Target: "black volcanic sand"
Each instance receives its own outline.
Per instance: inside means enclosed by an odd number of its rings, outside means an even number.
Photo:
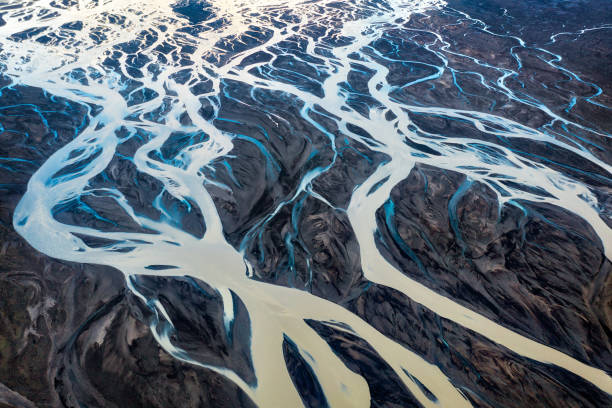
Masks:
[[[20,116],[10,116],[5,109],[0,114],[0,120],[4,128],[14,130],[0,133],[0,157],[14,157],[27,158],[33,162],[0,167],[0,311],[0,407],[72,407],[83,406],[106,407],[223,407],[252,406],[251,402],[235,385],[224,378],[207,370],[177,361],[161,349],[149,331],[147,310],[126,288],[123,274],[110,268],[56,261],[35,251],[12,228],[12,213],[26,187],[29,177],[46,158],[72,138],[86,116],[86,108],[46,94],[35,88],[16,87],[11,90],[3,89],[0,106],[22,105],[14,110]],[[214,320],[213,306],[220,310],[220,300],[199,297],[194,306],[206,311],[205,319]],[[223,355],[214,347],[218,326],[212,325],[199,332],[209,337],[203,342],[212,346],[209,354],[218,358]],[[167,291],[180,294],[181,281],[165,283]],[[43,113],[43,118],[26,104],[36,104]],[[28,132],[29,139],[15,132]]]
[[[0,110],[0,157],[17,157],[27,161],[0,161],[0,407],[224,407],[253,406],[247,397],[231,382],[209,370],[178,361],[163,351],[150,333],[151,311],[130,293],[120,272],[103,267],[56,261],[33,250],[12,228],[12,214],[32,172],[83,128],[87,110],[95,114],[99,107],[78,105],[33,88],[17,87],[1,91],[0,106],[21,106]],[[385,257],[411,278],[525,336],[551,346],[593,366],[612,372],[612,265],[604,256],[600,240],[583,220],[556,207],[521,202],[522,207],[505,205],[501,209],[492,191],[476,182],[461,190],[465,176],[419,164],[392,192],[389,201],[377,211],[377,245]],[[341,304],[390,337],[436,364],[476,407],[600,407],[612,405],[612,397],[566,371],[528,360],[434,313],[393,290],[366,282],[359,263],[359,247],[345,213],[352,190],[388,158],[361,145],[341,142],[335,163],[312,184],[335,208],[308,197],[298,197],[299,207],[285,207],[264,227],[260,246],[255,238],[248,243],[245,254],[255,267],[255,280],[296,287]],[[257,139],[271,153],[280,171],[268,171],[269,162],[253,144],[236,139],[230,162],[233,174],[219,161],[208,176],[234,188],[230,191],[210,187],[229,242],[237,248],[253,226],[294,193],[307,171],[332,163],[333,154],[328,137],[299,116],[300,102],[272,92],[261,92],[248,109],[221,96],[220,118],[240,121],[215,120],[216,127]],[[445,27],[457,21],[457,9],[489,23],[492,31],[521,36],[529,45],[544,47],[563,56],[564,65],[604,90],[597,102],[612,105],[612,61],[609,31],[594,31],[582,36],[562,36],[550,45],[551,34],[612,22],[612,10],[606,1],[479,2],[450,0],[448,9],[413,19],[406,27],[445,32],[456,51],[512,68],[514,63],[506,50],[517,42],[485,33],[472,20]],[[202,361],[231,368],[252,384],[254,380],[248,348],[248,314],[238,302],[231,337],[224,332],[220,297],[204,283],[188,278],[138,277],[133,283],[162,302],[177,328],[171,341]],[[398,101],[488,111],[537,128],[549,121],[540,112],[479,88],[471,75],[457,74],[465,94],[459,94],[448,76],[394,95]],[[308,323],[325,338],[348,367],[364,376],[370,387],[373,407],[410,407],[419,405],[368,343],[314,321]],[[577,81],[566,81],[540,59],[537,49],[521,53],[525,68],[510,88],[526,87],[542,101],[555,102],[556,113],[567,108],[567,89],[582,97],[592,94],[592,89]],[[602,169],[544,143],[507,141],[509,146],[557,167],[590,185],[602,200],[602,218],[612,213],[608,175]],[[149,205],[162,189],[158,181],[138,173],[131,163],[117,156],[91,186],[117,186],[137,212],[158,220],[161,215]],[[94,198],[88,204],[102,216],[113,214],[114,225],[95,219],[77,203],[67,203],[55,216],[64,223],[85,224],[106,230],[137,229],[128,218],[122,219],[111,203]],[[282,347],[293,380],[307,405],[319,407],[321,389],[288,338]],[[473,129],[443,118],[412,114],[412,119],[426,131],[480,137]],[[571,112],[602,130],[612,131],[610,111],[579,100]],[[611,162],[609,139],[583,134],[574,140],[607,163]],[[185,214],[180,226],[197,237],[204,233],[198,210],[188,211],[169,195],[163,199]],[[405,58],[439,63],[432,55],[408,44],[398,51]],[[492,77],[496,75],[460,57],[451,62],[458,69]],[[389,83],[397,85],[416,74],[399,65],[390,67]],[[176,153],[188,136],[176,133],[161,151],[168,159]],[[304,68],[303,88],[319,94],[317,73]],[[227,94],[245,99],[251,90],[239,83],[227,83]],[[117,150],[128,157],[140,146],[132,138]],[[292,255],[282,239],[298,223]],[[319,114],[315,119],[342,140],[332,121]],[[272,127],[266,110],[290,120]],[[350,85],[357,90],[365,80],[354,74]],[[372,46],[383,53],[388,45],[383,39]],[[354,103],[357,110],[372,102],[365,98]],[[201,21],[214,18],[205,12],[192,17]],[[405,36],[405,32],[388,32],[389,39]],[[203,104],[201,113],[205,118],[211,108]],[[263,28],[254,38],[266,39]],[[264,136],[259,127],[275,130]],[[207,87],[204,80],[194,94]],[[603,147],[597,149],[584,138]]]
[[[577,35],[559,36],[554,44],[551,44],[550,36],[562,32],[575,33],[582,29],[596,27],[608,24],[612,21],[612,8],[607,0],[545,0],[525,2],[520,1],[512,2],[501,0],[476,1],[472,0],[448,0],[448,7],[463,11],[474,17],[487,22],[493,32],[520,36],[530,45],[538,45],[562,56],[564,66],[596,83],[606,91],[602,96],[608,101],[612,96],[612,67],[608,62],[612,56],[612,38],[607,31],[594,31],[583,34],[577,42]],[[507,12],[512,18],[504,17],[504,8]]]

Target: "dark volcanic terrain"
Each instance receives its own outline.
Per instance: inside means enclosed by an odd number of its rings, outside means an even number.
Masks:
[[[603,407],[612,405],[612,178],[612,6],[609,1],[449,1],[411,10],[402,2],[307,2],[294,7],[255,3],[250,8],[188,0],[161,6],[154,0],[144,10],[85,7],[66,1],[36,10],[36,3],[0,3],[0,407],[243,407],[275,405],[405,407],[434,405],[488,407]],[[53,47],[66,48],[65,60],[34,59]],[[91,22],[75,19],[70,9],[91,10]],[[157,24],[145,30],[125,10]],[[414,357],[392,354],[390,343]],[[366,389],[370,400],[355,397]]]

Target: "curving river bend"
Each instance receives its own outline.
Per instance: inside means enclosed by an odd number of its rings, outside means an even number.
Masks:
[[[504,307],[484,309],[440,282],[440,273],[458,276],[474,269],[494,285],[496,271],[514,267],[490,255],[494,243],[503,242],[500,222],[523,228],[528,217],[536,216],[555,231],[567,231],[545,211],[560,211],[586,232],[575,232],[599,250],[597,266],[608,264],[612,251],[610,223],[610,107],[602,87],[566,66],[555,47],[558,42],[612,30],[612,24],[604,23],[569,32],[558,30],[538,46],[511,32],[497,31],[481,20],[438,0],[276,2],[272,1],[99,1],[11,1],[0,4],[0,58],[6,93],[18,87],[35,87],[86,112],[74,138],[53,153],[32,175],[12,218],[15,230],[36,250],[63,261],[107,265],[124,273],[128,287],[152,313],[147,321],[158,344],[176,359],[210,369],[232,381],[258,406],[371,406],[373,385],[332,346],[329,333],[365,343],[418,405],[458,407],[480,404],[442,366],[380,328],[380,323],[356,312],[348,303],[374,285],[404,298],[522,358],[571,373],[610,398],[612,386],[608,353],[599,361],[555,344],[504,318]],[[244,362],[238,367],[198,353],[199,344],[174,321],[178,306],[159,294],[150,277],[176,276],[222,305],[222,335],[228,344],[241,343]],[[406,207],[412,196],[448,193],[440,212],[428,201],[413,209],[437,219],[429,231],[415,227]],[[441,236],[445,237],[450,254],[426,259],[424,253],[438,254]],[[561,244],[543,250],[562,256],[569,252]],[[18,166],[22,157],[2,157],[2,165]],[[26,105],[44,118],[44,108]],[[446,231],[435,224],[442,218]],[[528,313],[517,321],[535,318]],[[475,221],[472,232],[464,225]]]

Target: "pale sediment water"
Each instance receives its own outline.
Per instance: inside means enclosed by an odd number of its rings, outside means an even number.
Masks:
[[[611,32],[612,22],[552,33],[542,41],[496,27],[443,1],[429,0],[273,2],[129,1],[10,2],[0,5],[0,58],[6,95],[23,88],[39,88],[67,105],[81,106],[83,122],[72,138],[37,166],[13,215],[13,227],[36,250],[63,261],[110,266],[124,273],[128,288],[151,313],[146,322],[159,345],[175,359],[210,370],[235,383],[257,406],[370,406],[374,400],[371,379],[350,364],[322,333],[326,330],[367,344],[415,405],[457,407],[484,404],[487,398],[466,388],[441,364],[384,331],[380,323],[357,313],[354,301],[371,286],[387,290],[519,358],[566,372],[593,387],[609,403],[612,387],[608,320],[584,317],[579,305],[573,316],[598,327],[585,337],[604,348],[579,347],[575,339],[550,343],[545,323],[534,308],[510,318],[487,288],[474,303],[443,276],[477,281],[473,287],[493,287],[500,270],[517,272],[509,286],[546,310],[548,286],[532,289],[520,275],[537,267],[535,260],[513,265],[510,254],[532,244],[555,257],[580,258],[581,287],[568,289],[577,299],[607,288],[612,238],[610,227],[610,101],[603,89],[563,59],[557,46],[567,37],[579,42],[585,36]],[[151,276],[188,278],[192,289],[220,299],[224,342],[242,348],[240,368],[200,354],[198,340],[187,342],[174,316],[181,300],[158,297]],[[551,244],[526,235],[525,225],[533,218],[564,236]],[[47,111],[31,102],[0,107],[5,112],[28,108],[44,119]],[[14,172],[25,158],[15,155],[0,158]],[[529,326],[540,324],[544,333],[529,333]],[[301,368],[301,375],[288,365],[290,359]],[[409,214],[420,209],[425,221]],[[586,271],[583,264],[608,272]],[[512,22],[506,10],[497,17]],[[189,312],[206,316],[206,309]],[[443,194],[445,202],[430,199]],[[435,243],[452,242],[444,249]]]

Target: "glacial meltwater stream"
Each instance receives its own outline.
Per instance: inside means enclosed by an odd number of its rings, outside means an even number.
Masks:
[[[298,288],[277,285],[258,279],[258,269],[267,259],[261,233],[281,211],[290,210],[296,218],[306,198],[346,214],[356,238],[363,275],[370,282],[396,290],[441,317],[454,322],[528,359],[563,368],[612,395],[612,379],[605,371],[516,332],[414,280],[383,256],[377,243],[377,210],[383,207],[392,214],[391,191],[420,164],[465,174],[464,190],[474,183],[486,184],[497,196],[499,208],[533,202],[560,206],[586,221],[598,236],[608,260],[612,255],[612,234],[598,198],[583,180],[550,162],[512,147],[503,141],[524,139],[548,144],[589,164],[597,171],[583,173],[609,184],[612,167],[587,135],[609,138],[608,132],[570,114],[577,102],[607,109],[597,98],[602,89],[564,67],[562,57],[546,49],[531,46],[521,38],[493,31],[484,23],[437,0],[337,1],[252,0],[248,1],[124,0],[11,1],[0,3],[0,67],[12,84],[42,88],[48,93],[88,107],[87,123],[74,139],[57,151],[34,173],[13,217],[14,228],[38,251],[60,260],[108,265],[123,272],[131,290],[156,314],[150,328],[160,345],[175,358],[213,370],[233,381],[260,407],[297,407],[303,404],[283,358],[283,342],[289,340],[312,370],[330,407],[370,407],[370,391],[366,380],[347,366],[308,322],[315,321],[364,340],[388,364],[422,406],[468,407],[471,403],[438,366],[385,335],[341,305]],[[256,381],[248,381],[237,372],[199,359],[173,342],[174,325],[162,302],[147,295],[138,280],[139,275],[190,276],[214,288],[223,300],[225,329],[230,333],[237,300],[244,304],[250,321],[250,352]],[[239,154],[243,145],[250,145],[266,165],[265,176],[273,180],[279,173],[296,170],[297,179],[270,211],[251,220],[238,241],[230,243],[214,194],[240,196],[241,182],[231,173],[234,161],[256,159]],[[311,166],[291,170],[278,163],[282,153],[269,148],[270,131],[248,116],[224,117],[223,105],[259,111],[271,123],[291,125],[292,118],[276,113],[270,99],[299,111],[300,121],[325,139],[326,153],[311,149]],[[538,126],[500,114],[495,108],[471,110],[402,97],[404,91],[446,78],[459,95],[477,92],[495,95],[546,119]],[[463,53],[441,33],[410,24],[411,19],[434,11],[506,43],[509,62],[498,63]],[[329,171],[348,146],[361,146],[382,158],[355,187],[345,209],[317,190],[316,181]],[[149,205],[162,216],[155,218],[134,207],[124,193],[110,183],[100,184],[111,162],[121,159],[163,185],[163,192]],[[523,62],[534,56],[553,71],[561,73],[583,93],[566,92],[566,105],[559,108],[531,95],[521,86]],[[62,221],[57,209],[71,202],[112,201],[123,223],[127,219],[132,228],[106,229]],[[201,214],[203,235],[188,232],[166,202],[171,199]],[[425,129],[418,117],[441,118],[470,129],[469,135]],[[292,254],[298,239],[297,223],[284,237],[286,249]],[[421,61],[410,61],[401,53],[411,46],[429,56]],[[396,66],[412,67],[409,79],[391,82]],[[87,205],[91,217],[110,223],[114,220]],[[462,87],[461,78],[472,77],[481,89]],[[261,127],[258,136],[239,132],[240,126]],[[565,35],[581,36],[585,31],[551,36],[551,45]],[[257,246],[259,260],[248,253]],[[588,29],[612,30],[606,25]],[[134,181],[133,189],[147,188]],[[223,170],[225,179],[214,176]]]

